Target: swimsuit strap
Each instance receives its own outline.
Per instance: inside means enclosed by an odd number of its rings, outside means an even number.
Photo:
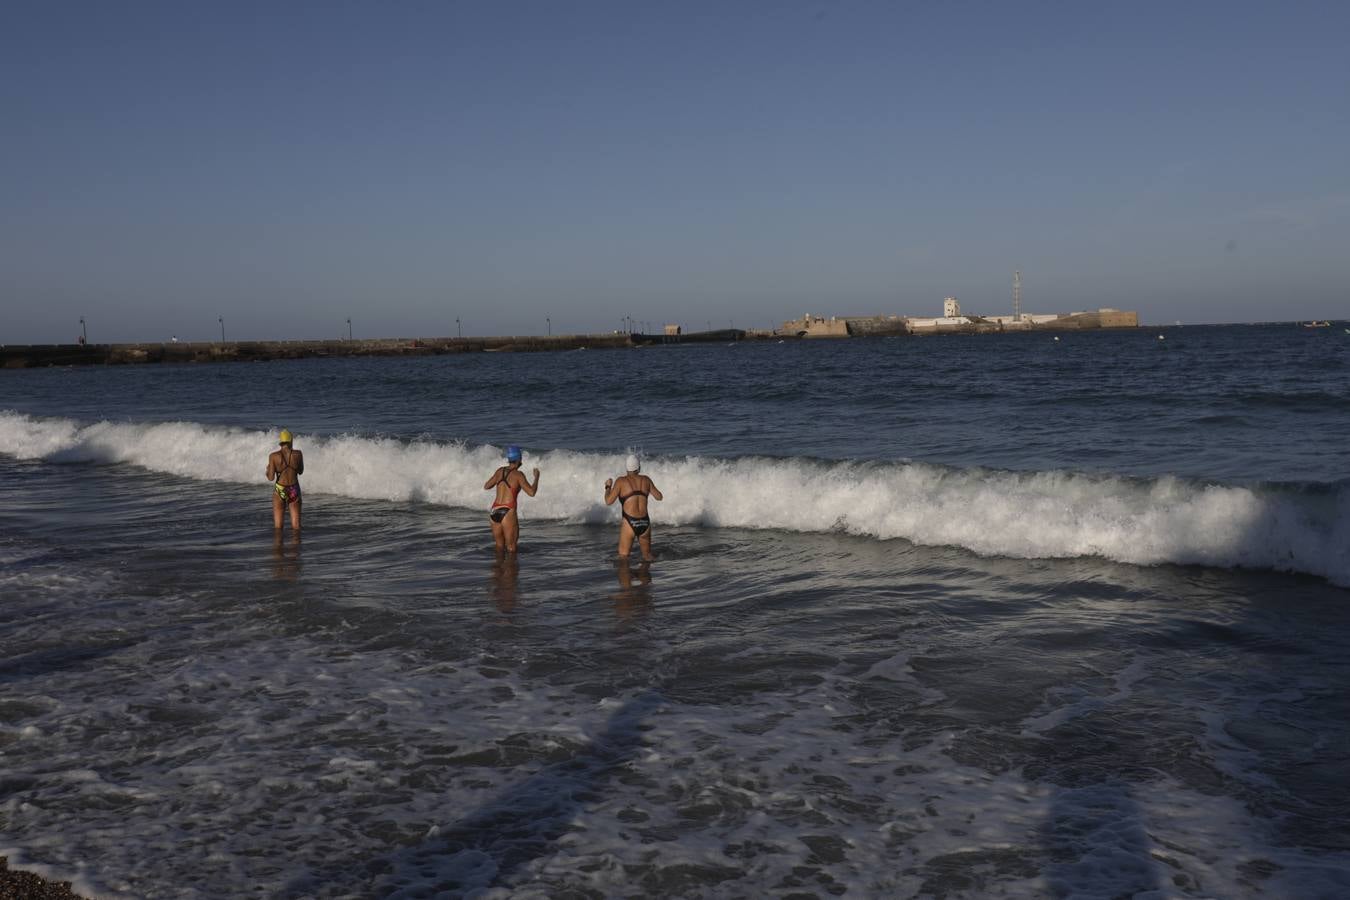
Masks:
[[[626,495],[620,495],[619,499],[622,502],[626,502],[626,500],[634,496],[647,496],[648,492],[639,488]],[[627,478],[631,476],[626,475],[622,478]],[[639,480],[639,486],[641,483]]]

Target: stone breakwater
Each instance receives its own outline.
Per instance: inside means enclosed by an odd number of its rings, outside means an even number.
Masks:
[[[507,336],[472,338],[410,338],[332,341],[182,342],[109,344],[0,345],[0,368],[22,368],[48,366],[218,362],[364,356],[411,356],[479,352],[525,352],[628,348],[650,345],[718,342],[765,338],[767,333],[725,330],[670,336],[620,333],[546,336]]]

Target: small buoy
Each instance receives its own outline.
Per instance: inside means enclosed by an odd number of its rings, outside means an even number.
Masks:
[[[1158,340],[1165,340],[1165,336],[1160,334],[1159,336],[1158,334]]]
[[[1056,336],[1052,339],[1056,342],[1057,342],[1061,339],[1057,336]]]

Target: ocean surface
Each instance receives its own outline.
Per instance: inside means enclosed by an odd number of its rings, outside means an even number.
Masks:
[[[0,371],[0,854],[101,898],[335,897],[1215,897],[1342,898],[1350,891],[1350,333],[1285,325],[1165,328],[1112,332],[707,345],[633,350]],[[602,505],[602,485],[632,448],[666,497],[653,505],[655,562],[615,564],[618,510]],[[495,559],[482,486],[511,442],[543,473],[537,498],[522,497],[519,560]],[[274,539],[264,465],[283,426],[306,456],[303,540]]]

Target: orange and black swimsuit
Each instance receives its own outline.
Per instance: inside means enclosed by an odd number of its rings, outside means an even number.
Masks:
[[[500,478],[499,484],[506,483],[511,493],[510,499],[494,500],[490,508],[490,517],[493,522],[501,522],[511,510],[517,507],[517,497],[521,488],[509,482],[509,471]]]

